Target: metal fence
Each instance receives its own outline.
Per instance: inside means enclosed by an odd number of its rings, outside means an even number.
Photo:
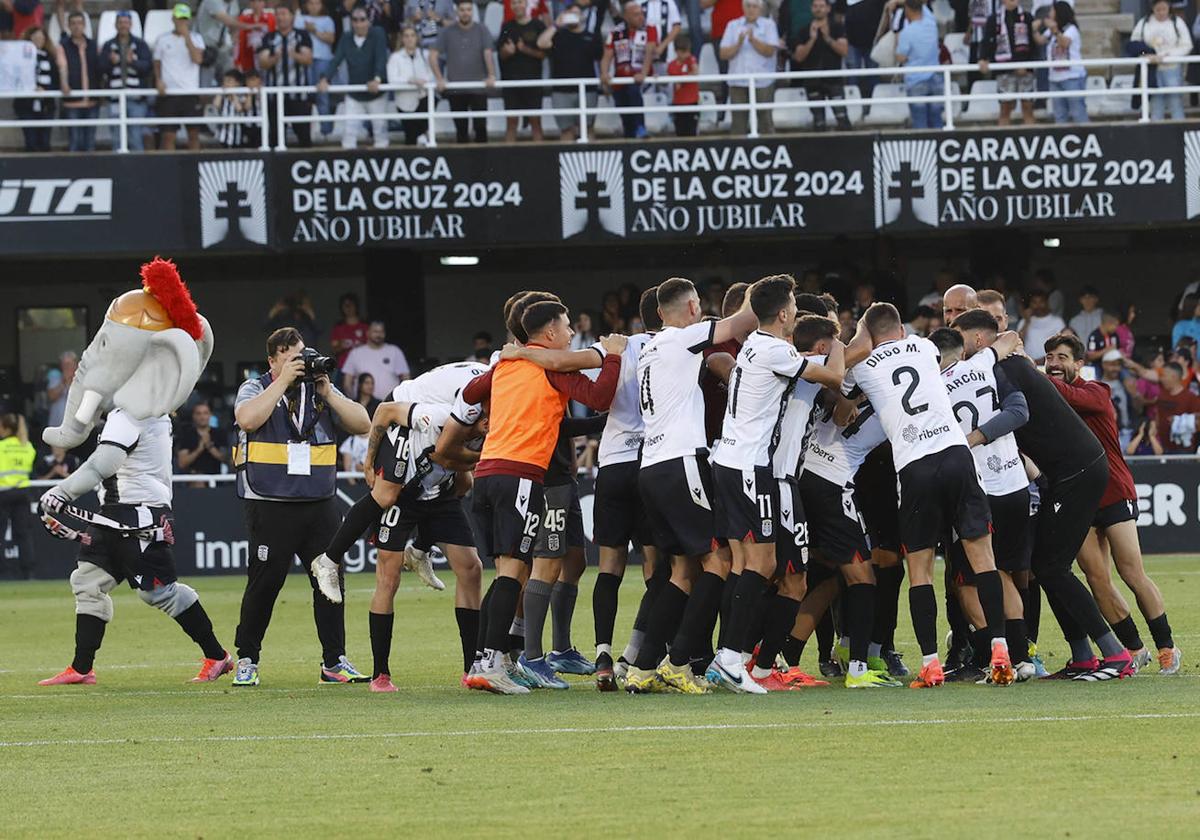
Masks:
[[[809,111],[834,105],[872,106],[942,104],[945,130],[955,129],[955,105],[1029,99],[1141,96],[1137,122],[1150,122],[1150,96],[1200,93],[1200,86],[1153,87],[1150,82],[1151,56],[1087,59],[1071,62],[1031,61],[990,65],[993,73],[1023,69],[1032,71],[1081,67],[1087,70],[1125,71],[1137,77],[1134,85],[1120,88],[1086,87],[1082,90],[1038,91],[1034,94],[958,92],[953,77],[979,71],[976,64],[790,72],[647,77],[644,83],[670,89],[675,85],[697,83],[703,86],[747,82],[748,103],[703,102],[693,105],[653,104],[631,107],[587,103],[589,92],[600,92],[601,84],[597,78],[517,80],[499,80],[486,89],[481,82],[452,82],[442,86],[380,85],[377,93],[416,92],[424,98],[424,107],[410,112],[390,110],[382,114],[284,114],[285,95],[316,94],[316,87],[202,88],[172,91],[170,95],[211,97],[217,95],[255,95],[259,114],[242,116],[211,114],[187,118],[131,117],[128,112],[129,99],[150,99],[158,95],[152,89],[98,89],[64,94],[60,91],[0,92],[0,100],[91,98],[116,104],[116,114],[87,119],[0,120],[0,127],[108,127],[115,130],[114,151],[128,152],[127,129],[133,126],[153,127],[191,125],[257,125],[260,130],[260,151],[287,149],[287,126],[301,123],[364,122],[374,119],[425,122],[427,145],[437,145],[437,124],[458,119],[563,116],[578,122],[580,144],[589,142],[590,122],[597,117],[633,114],[713,114],[748,111],[747,138],[759,137],[759,111]],[[942,92],[926,96],[912,96],[903,85],[899,96],[874,96],[855,100],[795,99],[761,101],[757,83],[794,86],[815,82],[900,79],[931,72],[940,77]],[[519,88],[538,88],[576,93],[579,105],[571,108],[501,109],[476,112],[438,111],[439,98],[443,93],[497,91]],[[330,94],[367,93],[363,85],[337,85],[326,88]],[[1162,59],[1162,64],[1190,64],[1200,60],[1200,55]],[[635,84],[631,78],[612,78],[612,86]]]

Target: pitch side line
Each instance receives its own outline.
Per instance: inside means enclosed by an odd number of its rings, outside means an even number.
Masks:
[[[147,737],[116,739],[74,739],[18,741],[1,741],[0,748],[21,748],[55,746],[85,746],[143,744],[317,741],[386,740],[390,739],[535,735],[610,734],[653,732],[722,732],[726,731],[785,730],[893,726],[929,726],[1056,722],[1118,721],[1198,718],[1200,712],[1105,715],[1053,716],[954,719],[936,718],[923,720],[915,719],[798,722],[788,723],[618,726],[614,727],[560,727],[537,729],[489,729],[368,733],[175,737]]]

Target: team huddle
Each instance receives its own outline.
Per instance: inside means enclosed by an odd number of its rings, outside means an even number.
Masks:
[[[438,545],[455,576],[455,614],[461,645],[463,686],[501,694],[568,688],[563,674],[593,675],[600,691],[761,694],[829,684],[798,667],[806,643],[818,636],[822,677],[843,679],[847,688],[936,687],[950,680],[1005,686],[1039,677],[1100,681],[1130,677],[1153,658],[1110,576],[1110,559],[1137,597],[1163,674],[1177,673],[1181,663],[1160,593],[1143,568],[1136,527],[1137,495],[1121,451],[1108,387],[1082,376],[1086,352],[1077,338],[1062,334],[1047,340],[1045,374],[1035,367],[1008,326],[1001,294],[956,285],[944,294],[945,326],[926,338],[908,334],[894,305],[879,302],[865,310],[849,343],[842,344],[834,299],[797,292],[792,277],[779,274],[729,289],[721,319],[704,318],[694,284],[674,277],[643,293],[639,309],[647,334],[607,336],[589,349],[572,350],[569,310],[549,292],[518,292],[504,306],[511,342],[487,364],[447,364],[399,385],[372,417],[365,472],[370,491],[350,508],[327,547],[309,563],[317,613],[336,605],[339,625],[344,592],[343,555],[366,533],[378,550],[369,626],[374,669],[368,679],[344,655],[344,633],[329,631],[323,681],[370,683],[371,691],[396,691],[390,664],[395,598],[402,567],[441,590],[429,553]],[[234,685],[258,685],[256,651],[235,661],[218,642],[194,590],[176,581],[167,547],[156,566],[145,559],[155,518],[143,516],[121,540],[96,530],[72,579],[78,614],[75,659],[67,670],[42,684],[95,682],[92,663],[112,611],[108,592],[125,576],[135,581],[145,600],[170,614],[205,652],[199,682],[234,671]],[[586,558],[574,439],[600,433],[593,519],[600,564],[593,591],[595,660],[584,657],[572,640],[573,615]],[[156,429],[117,423],[100,438],[108,459],[86,484],[155,480],[159,508],[169,509],[169,451],[142,445]],[[633,546],[640,550],[644,587],[627,645],[614,657],[619,590]],[[1064,669],[1049,675],[1036,652],[1043,592],[1072,652]],[[905,564],[909,575],[909,609],[922,662],[912,675],[893,644]],[[934,554],[945,556],[946,616],[952,634],[940,651]],[[42,499],[51,513],[87,490],[81,480]],[[303,345],[288,341],[271,350],[273,366],[293,364]],[[484,594],[478,544],[495,563],[496,577]],[[577,418],[572,401],[598,413]],[[1090,589],[1071,570],[1076,561],[1085,571]],[[337,408],[340,394],[318,381]]]

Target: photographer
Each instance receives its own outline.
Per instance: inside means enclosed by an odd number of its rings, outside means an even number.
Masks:
[[[286,326],[273,332],[267,340],[269,374],[242,383],[234,406],[240,441],[235,456],[238,496],[243,499],[250,544],[247,587],[243,597],[236,641],[239,656],[234,685],[257,685],[259,653],[277,596],[297,555],[306,569],[328,544],[341,520],[333,501],[336,488],[337,455],[335,422],[350,435],[366,434],[371,422],[364,408],[338,391],[328,378],[336,363],[306,347],[297,329]],[[310,572],[316,627],[323,651],[322,682],[360,682],[369,679],[355,670],[345,656],[344,607],[320,596]]]

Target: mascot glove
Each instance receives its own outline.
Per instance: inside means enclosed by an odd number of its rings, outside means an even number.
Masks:
[[[71,496],[59,486],[50,489],[40,497],[39,503],[41,510],[48,513],[57,513],[61,511],[64,504],[74,500]]]

